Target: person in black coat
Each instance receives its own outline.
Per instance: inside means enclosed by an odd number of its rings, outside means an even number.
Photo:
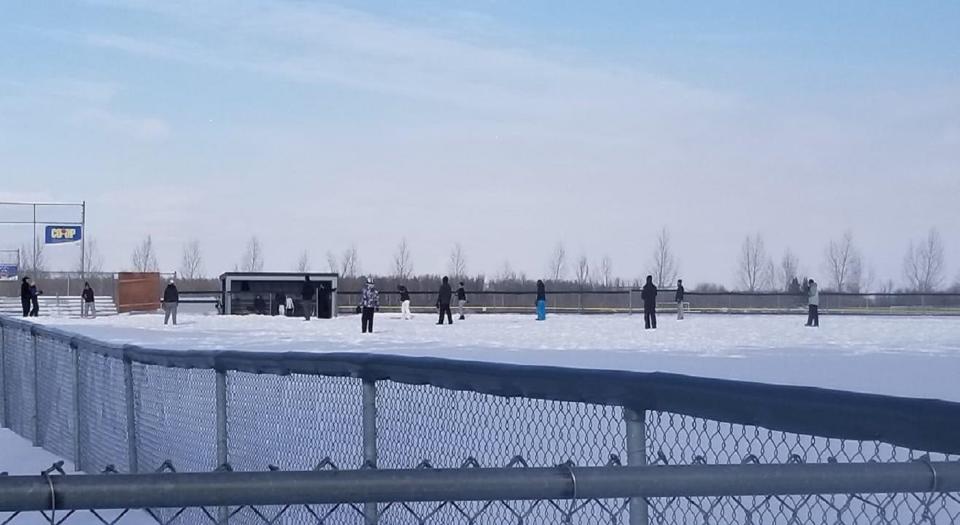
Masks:
[[[162,308],[164,311],[164,324],[167,325],[172,316],[173,325],[177,325],[177,314],[179,299],[179,293],[173,279],[170,280],[164,291],[162,301]]]
[[[35,317],[39,317],[39,296],[43,294],[42,290],[39,290],[35,282],[32,279],[30,282],[30,300],[31,308],[28,316]]]
[[[546,298],[545,285],[542,280],[538,280],[537,283],[536,302],[535,302],[537,314],[537,320],[542,321],[546,319]]]
[[[464,282],[461,281],[457,290],[456,293],[458,301],[458,306],[459,320],[465,320],[465,306],[467,302],[467,297],[466,295]]]
[[[316,287],[311,281],[309,275],[306,275],[301,291],[302,306],[304,318],[308,322],[313,313],[316,293]]]
[[[682,279],[678,279],[676,291],[675,296],[675,301],[677,304],[677,320],[684,320],[684,312],[683,308],[685,291],[682,283]]]
[[[266,315],[267,306],[266,302],[261,295],[257,295],[254,300],[254,309],[256,314],[261,315]]]
[[[22,307],[23,317],[27,317],[30,315],[32,295],[31,289],[30,278],[27,276],[23,277],[20,291],[20,295]]]
[[[85,282],[81,297],[81,317],[85,318],[88,317],[96,318],[95,299],[94,291],[88,282]]]
[[[656,329],[656,307],[657,287],[653,284],[652,275],[646,276],[646,283],[642,289],[641,295],[644,305],[644,313],[645,329]]]
[[[444,324],[443,322],[445,313],[449,324],[452,324],[451,299],[453,294],[448,277],[444,276],[442,281],[437,300],[437,307],[439,311],[439,320],[437,324],[440,325]]]

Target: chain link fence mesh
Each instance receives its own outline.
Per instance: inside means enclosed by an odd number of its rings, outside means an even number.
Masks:
[[[75,351],[68,343],[61,340],[39,335],[36,338],[36,365],[41,372],[37,378],[37,391],[38,443],[46,449],[63,458],[75,461],[76,414],[75,410],[76,374]]]
[[[139,472],[160,470],[207,471],[218,469],[217,372],[210,368],[180,368],[133,362],[127,379],[124,361],[93,341],[76,342],[15,326],[3,325],[3,416],[7,427],[64,458],[74,459],[75,438],[79,440],[80,463],[87,472],[130,471],[128,428],[134,423]],[[561,465],[595,466],[627,464],[626,423],[620,406],[493,395],[464,390],[382,380],[376,382],[377,468],[412,468],[545,467]],[[227,371],[225,405],[227,468],[239,470],[355,469],[364,466],[363,383],[360,378]],[[796,434],[648,409],[645,414],[646,459],[650,465],[772,463],[959,461],[960,457],[908,449],[877,441],[857,441]],[[960,501],[956,493],[921,494],[666,498],[648,499],[649,523],[824,523],[960,523]],[[542,523],[625,524],[629,516],[627,499],[573,501],[394,503],[378,505],[380,524],[538,524]],[[364,504],[234,507],[227,510],[232,524],[367,523]],[[116,523],[218,523],[223,510],[193,508],[92,514],[87,511],[58,515],[57,522]],[[132,381],[134,422],[127,422],[126,380]],[[0,516],[14,523],[23,516]]]
[[[121,360],[101,355],[80,347],[79,360],[79,399],[80,415],[79,419],[80,459],[81,467],[92,473],[113,464],[115,469],[121,472],[129,472],[127,419],[125,407],[124,368]]]
[[[5,424],[11,430],[29,440],[36,439],[36,428],[34,417],[36,410],[34,390],[35,368],[33,338],[29,329],[4,327],[4,352],[3,359],[5,410]]]

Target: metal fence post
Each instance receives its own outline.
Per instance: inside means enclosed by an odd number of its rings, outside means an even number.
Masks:
[[[73,447],[74,453],[74,463],[75,471],[81,471],[81,442],[80,436],[81,420],[80,389],[81,382],[80,361],[79,357],[80,351],[78,345],[72,344],[74,369],[73,407],[74,425]]]
[[[39,368],[38,335],[31,329],[31,337],[33,352],[34,373],[32,378],[33,386],[34,410],[32,416],[32,421],[34,433],[32,444],[35,447],[41,447],[40,432],[40,423],[39,412],[40,408],[39,387],[39,377],[40,373]]]
[[[0,403],[2,403],[2,411],[3,417],[0,423],[4,428],[9,428],[8,417],[7,395],[5,375],[6,339],[6,327],[0,322]]]
[[[222,370],[216,370],[215,396],[216,400],[216,428],[217,450],[217,462],[219,467],[227,464],[229,460],[228,452],[227,417],[227,396],[226,371]],[[218,525],[226,525],[229,521],[229,517],[230,513],[229,508],[224,506],[218,508]]]
[[[646,450],[645,412],[639,412],[627,407],[623,407],[623,416],[626,427],[626,437],[627,465],[632,466],[643,466],[647,465]],[[648,525],[648,514],[647,501],[643,498],[631,498],[629,504],[629,525]]]
[[[362,398],[363,456],[364,464],[376,468],[378,459],[377,442],[377,410],[376,399],[377,395],[376,382],[372,380],[364,379],[362,385]],[[374,525],[379,522],[379,511],[378,504],[374,502],[364,503],[365,524]]]
[[[125,399],[126,409],[126,422],[128,442],[128,460],[130,473],[138,473],[138,442],[136,424],[136,417],[134,391],[134,384],[132,368],[132,361],[127,358],[123,358],[124,370]]]

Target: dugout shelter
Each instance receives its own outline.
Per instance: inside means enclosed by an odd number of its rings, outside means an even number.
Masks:
[[[294,311],[285,313],[290,316],[303,316],[302,292],[305,276],[309,275],[312,284],[316,289],[314,300],[314,312],[317,317],[329,319],[337,315],[337,300],[338,273],[270,272],[228,272],[220,276],[223,299],[222,314],[227,315],[246,315],[251,314],[278,315],[284,298],[289,297],[293,299]]]

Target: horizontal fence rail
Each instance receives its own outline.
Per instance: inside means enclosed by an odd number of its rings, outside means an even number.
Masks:
[[[418,469],[286,472],[230,472],[79,476],[21,476],[0,478],[0,512],[27,511],[56,510],[287,505],[406,502],[561,500],[581,499],[763,496],[781,496],[815,494],[852,494],[947,493],[960,491],[960,462],[912,463],[669,466],[651,467],[587,467],[521,468]]]
[[[371,479],[389,479],[388,471],[414,468],[444,470],[466,466],[472,474],[500,466],[537,468],[568,485],[582,468],[598,467],[603,476],[632,472],[663,476],[677,466],[823,466],[889,466],[875,481],[879,484],[900,478],[898,469],[918,484],[898,491],[948,491],[952,485],[933,485],[933,477],[952,476],[960,449],[960,403],[652,373],[572,369],[354,353],[293,353],[161,350],[108,343],[0,315],[0,418],[4,426],[89,472],[150,473],[159,466],[185,473],[231,470],[241,472],[365,469]],[[596,501],[578,514],[581,523],[616,523],[743,522],[744,508],[760,508],[770,523],[787,523],[802,508],[819,515],[836,505],[860,510],[839,512],[839,523],[897,523],[876,518],[876,512],[915,515],[923,506],[907,495],[878,502],[844,496],[839,500],[727,500],[721,490],[707,503],[694,496],[644,497],[618,492]],[[176,514],[180,523],[377,523],[521,523],[554,523],[570,513],[546,501],[519,510],[507,504],[486,508],[483,521],[459,520],[461,506],[420,507],[412,500],[400,506],[411,515],[400,520],[397,508],[360,499],[364,504],[331,506],[322,520],[310,519],[315,509],[303,508],[278,520],[264,520],[222,502],[214,510],[158,511],[163,524]],[[960,518],[960,503],[952,491],[936,500],[932,523],[949,523]],[[805,469],[788,469],[820,483],[827,494],[830,480]],[[72,480],[53,476],[47,483]]]

